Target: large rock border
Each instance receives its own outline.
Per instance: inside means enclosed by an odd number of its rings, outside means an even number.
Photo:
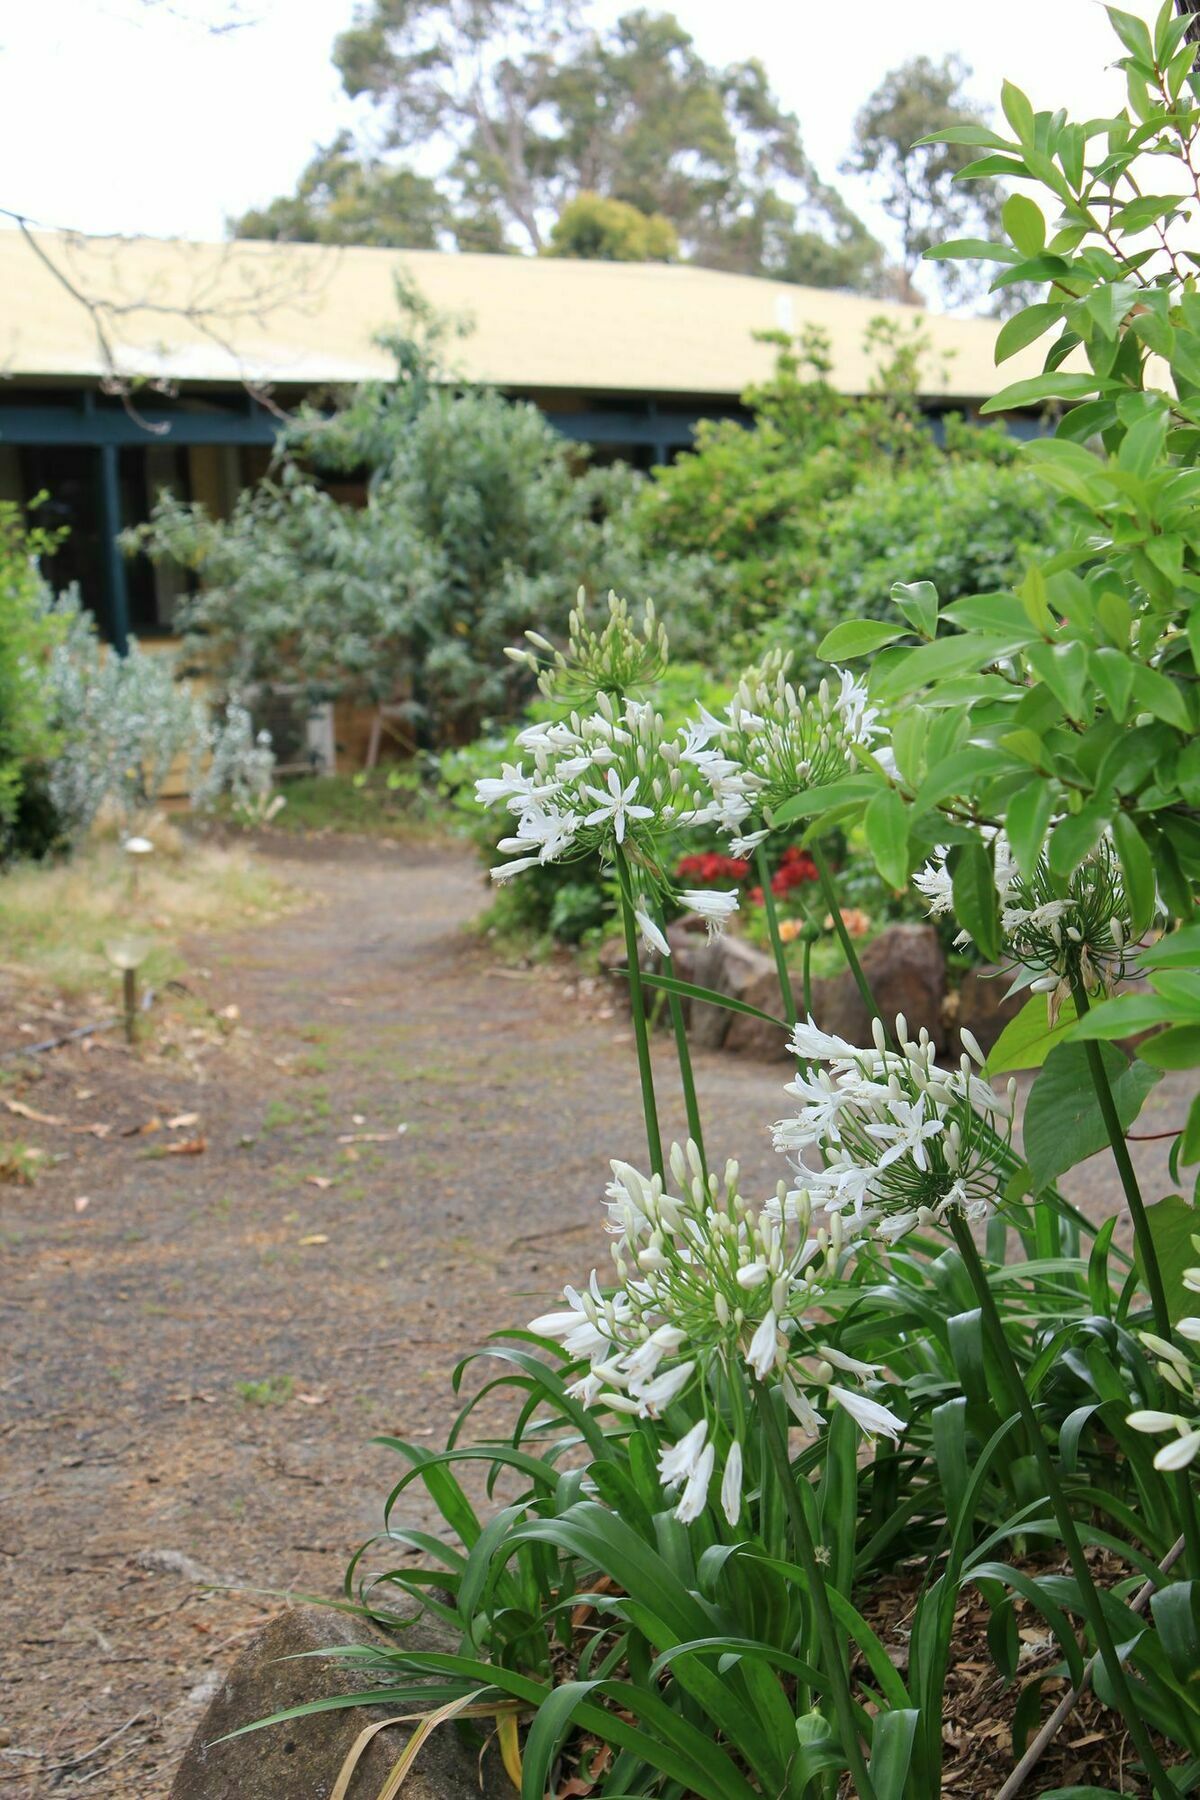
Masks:
[[[970,1028],[986,1052],[1021,1006],[1023,997],[1005,1000],[1007,981],[996,968],[969,969],[958,988],[949,988],[945,959],[936,930],[929,924],[896,923],[887,927],[861,951],[861,965],[885,1020],[903,1012],[913,1033],[925,1027],[941,1052],[957,1051],[959,1027]],[[769,954],[731,934],[709,943],[702,921],[686,917],[669,927],[670,962],[646,956],[646,963],[687,982],[728,995],[778,1018],[780,996],[775,962]],[[692,1046],[778,1061],[788,1058],[786,1036],[775,1025],[724,1008],[685,1000],[684,1007]],[[849,971],[812,982],[812,1014],[821,1029],[859,1046],[870,1042],[870,1017]],[[611,939],[602,956],[602,964],[615,976],[625,967],[624,945]],[[804,1013],[800,975],[793,974],[793,994],[798,1015]]]
[[[367,1622],[335,1610],[306,1606],[287,1609],[263,1628],[241,1653],[203,1717],[176,1773],[169,1800],[328,1800],[352,1745],[365,1727],[396,1716],[397,1707],[353,1706],[307,1716],[223,1742],[226,1735],[276,1712],[316,1700],[361,1692],[363,1679],[347,1662],[310,1654],[331,1648],[383,1641]],[[453,1723],[440,1725],[421,1748],[403,1787],[404,1800],[505,1800],[514,1800],[514,1792],[495,1756],[481,1757]],[[410,1738],[412,1726],[389,1725],[374,1736],[351,1778],[348,1800],[375,1800]],[[422,1620],[406,1628],[403,1641],[407,1648],[444,1651],[458,1647],[428,1621]]]

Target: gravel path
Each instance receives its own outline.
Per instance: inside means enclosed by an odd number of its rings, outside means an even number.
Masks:
[[[106,1040],[53,1053],[23,1101],[62,1124],[28,1126],[26,1134],[65,1156],[30,1188],[0,1187],[0,1296],[10,1353],[0,1378],[0,1780],[7,1794],[159,1797],[218,1677],[275,1600],[247,1590],[334,1593],[349,1554],[376,1526],[397,1459],[369,1441],[378,1432],[437,1440],[455,1407],[448,1376],[458,1356],[501,1325],[521,1324],[605,1255],[600,1206],[608,1157],[644,1155],[631,1035],[601,990],[581,994],[566,970],[504,971],[469,925],[486,898],[464,853],[344,847],[277,863],[311,902],[271,927],[193,945],[194,987],[215,1014],[237,1007],[237,1025],[218,1050],[134,1058]],[[697,1061],[712,1161],[737,1153],[749,1186],[778,1176],[765,1127],[779,1112],[784,1069],[712,1054]],[[682,1129],[667,1047],[661,1078],[666,1136]],[[1112,1189],[1090,1170],[1076,1188],[1089,1205],[1107,1210]],[[1161,1089],[1145,1113],[1149,1131],[1170,1101]],[[188,1138],[205,1144],[195,1155],[163,1153]],[[203,1593],[204,1580],[233,1585],[237,1592]]]

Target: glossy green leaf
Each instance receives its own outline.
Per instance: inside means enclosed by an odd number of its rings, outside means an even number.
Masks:
[[[882,877],[892,888],[903,889],[907,886],[909,872],[908,837],[909,809],[894,788],[882,788],[871,801],[865,812],[863,826],[869,848]]]
[[[1035,122],[1033,108],[1028,98],[1020,88],[1007,79],[1002,82],[1001,103],[1004,114],[1020,143],[1024,146],[1033,142],[1035,130]]]
[[[1113,818],[1111,827],[1122,870],[1125,893],[1130,909],[1134,935],[1139,938],[1148,929],[1154,914],[1156,891],[1156,880],[1150,851],[1132,818],[1126,812],[1118,811]]]
[[[980,671],[1021,647],[1022,637],[1015,640],[1010,636],[963,633],[920,646],[901,654],[883,671],[872,671],[871,692],[882,704],[899,700],[927,685],[942,680]]]
[[[1139,953],[1139,961],[1145,969],[1200,966],[1200,923],[1182,927],[1166,934],[1155,943]]]
[[[1063,317],[1062,302],[1042,302],[1030,305],[1004,322],[997,335],[993,359],[998,365],[1035,341]]]
[[[890,589],[891,599],[912,629],[929,641],[936,636],[938,620],[938,594],[935,585],[931,581],[924,580],[912,583],[895,582]]]
[[[1200,1231],[1200,1209],[1173,1193],[1146,1207],[1147,1223],[1165,1288],[1168,1313],[1173,1323],[1197,1312],[1196,1295],[1184,1286],[1183,1276],[1186,1269],[1195,1266],[1200,1258],[1193,1241]],[[1140,1259],[1135,1252],[1135,1266],[1141,1269]]]
[[[1140,1046],[1139,1054],[1146,1063],[1159,1070],[1184,1070],[1200,1066],[1200,1025],[1187,1024],[1175,1026],[1149,1039]]]
[[[1036,1190],[1042,1190],[1071,1168],[1103,1149],[1109,1141],[1092,1080],[1088,1046],[1068,1041],[1052,1049],[1032,1086],[1026,1104],[1024,1126],[1024,1149]],[[1098,1047],[1122,1128],[1128,1131],[1160,1076],[1140,1060],[1132,1062],[1108,1044]]]
[[[1190,1687],[1196,1704],[1200,1704],[1200,1580],[1175,1581],[1151,1595],[1150,1606],[1159,1637],[1176,1678]]]
[[[1013,383],[985,401],[980,408],[982,414],[988,415],[1054,400],[1076,400],[1095,394],[1100,384],[1100,377],[1090,374],[1053,371]]]
[[[1036,256],[1044,249],[1046,240],[1046,222],[1041,210],[1034,201],[1019,191],[1009,196],[1002,206],[1002,219],[1005,229],[1022,255],[1028,257]]]
[[[867,655],[905,636],[905,632],[878,621],[870,620],[847,620],[834,627],[820,643],[817,654],[823,661],[839,663]]]
[[[998,899],[991,859],[983,842],[974,837],[969,843],[953,848],[950,858],[954,912],[959,922],[988,959],[998,960],[1002,952]]]
[[[916,1730],[920,1715],[916,1709],[883,1711],[875,1717],[872,1728],[869,1773],[878,1800],[903,1800],[916,1741]]]
[[[1155,994],[1134,993],[1117,996],[1091,1008],[1071,1031],[1072,1041],[1090,1040],[1117,1041],[1154,1028],[1173,1016],[1172,1008]]]
[[[1045,781],[1029,781],[1015,792],[1009,802],[1005,825],[1011,848],[1020,870],[1027,879],[1032,876],[1037,865],[1055,803],[1055,794],[1052,785]]]
[[[1018,1015],[1006,1025],[988,1055],[985,1069],[989,1076],[1021,1070],[1040,1068],[1051,1050],[1064,1041],[1076,1022],[1074,1004],[1069,998],[1062,1004],[1056,1024],[1051,1025],[1049,1017],[1049,997],[1043,993],[1030,996]]]

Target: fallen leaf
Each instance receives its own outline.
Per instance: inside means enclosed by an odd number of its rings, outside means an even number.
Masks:
[[[317,1246],[326,1244],[330,1241],[328,1235],[323,1233],[315,1233],[301,1237],[297,1242],[302,1246]]]
[[[90,1204],[90,1197],[85,1195],[77,1197],[74,1201],[74,1209],[77,1214],[84,1212]]]
[[[307,1178],[308,1184],[322,1190],[330,1189],[334,1184],[332,1178],[321,1176],[311,1176]]]
[[[357,1126],[361,1126],[366,1123],[365,1115],[358,1113],[352,1115],[352,1123]]]
[[[168,1128],[173,1130],[195,1125],[199,1119],[199,1112],[187,1112],[176,1115],[167,1121]]]
[[[240,1018],[240,1008],[235,1004],[231,1003],[219,1011],[217,1016],[234,1022]]]
[[[29,1121],[45,1125],[62,1126],[67,1122],[61,1117],[43,1113],[18,1100],[0,1096],[6,1108],[12,1113]]]
[[[295,1397],[299,1402],[311,1406],[320,1405],[326,1403],[327,1396],[321,1394],[297,1393]]]
[[[202,1136],[170,1143],[164,1147],[164,1154],[169,1155],[197,1155],[203,1153],[207,1147],[206,1139]]]

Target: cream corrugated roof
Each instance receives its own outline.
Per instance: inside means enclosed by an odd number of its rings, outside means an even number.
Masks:
[[[407,276],[438,311],[467,317],[474,327],[451,353],[462,377],[510,388],[600,393],[731,396],[769,373],[775,353],[752,337],[757,331],[822,326],[832,339],[834,384],[847,393],[865,389],[874,363],[862,344],[868,322],[882,314],[923,325],[936,351],[925,389],[952,398],[979,398],[1041,365],[1033,352],[994,368],[995,323],[923,313],[861,297],[691,267],[264,243],[204,244],[173,240],[40,237],[52,270],[18,231],[0,231],[0,372],[9,377],[101,377],[110,372],[96,327],[100,321],[120,375],[186,382],[322,383],[385,376],[393,365],[375,335],[398,323],[394,279]],[[66,283],[98,307],[95,320]]]

